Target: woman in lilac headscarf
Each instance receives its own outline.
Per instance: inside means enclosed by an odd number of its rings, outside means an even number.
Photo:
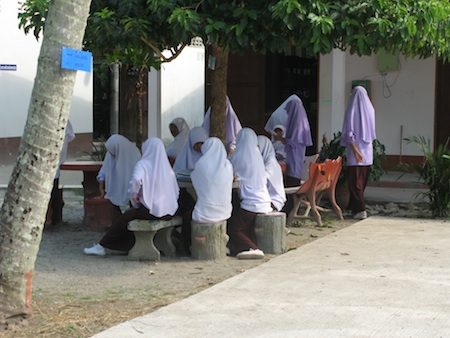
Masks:
[[[288,118],[286,125],[286,133],[284,138],[279,136],[274,136],[275,140],[280,140],[285,144],[286,158],[286,163],[288,167],[286,172],[285,183],[286,186],[293,186],[300,185],[300,181],[305,155],[306,147],[312,145],[312,140],[309,121],[301,99],[289,101],[286,106],[286,110]]]
[[[235,149],[236,141],[236,137],[238,133],[242,128],[241,124],[234,110],[227,95],[226,100],[227,109],[226,107],[226,147],[228,152],[233,152]],[[206,131],[210,137],[210,125],[211,111],[211,107],[209,107],[205,115],[204,120],[202,126]]]
[[[341,145],[346,147],[347,165],[346,176],[350,192],[350,196],[349,209],[351,209],[355,219],[363,219],[367,218],[367,213],[365,209],[364,193],[373,159],[373,150],[372,141],[376,138],[375,129],[375,112],[372,104],[364,87],[360,86],[356,86],[353,90],[352,95],[345,114],[344,122],[342,132]]]

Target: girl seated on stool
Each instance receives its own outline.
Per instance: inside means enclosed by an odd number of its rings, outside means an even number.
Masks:
[[[232,208],[231,197],[232,193],[233,171],[232,165],[228,159],[224,145],[218,138],[213,137],[207,139],[201,148],[202,156],[195,165],[195,169],[191,174],[191,180],[197,196],[197,200],[192,215],[192,220],[199,223],[216,223],[227,219],[231,216]]]
[[[114,134],[108,138],[105,144],[107,152],[101,168],[97,176],[97,181],[99,182],[100,198],[106,198],[113,204],[113,215],[112,219],[114,219],[122,214],[120,207],[129,204],[128,186],[134,167],[141,157],[141,153],[134,143],[130,141],[125,137],[118,134]]]
[[[89,248],[84,249],[85,254],[90,255],[105,256],[105,248],[124,252],[128,252],[134,245],[135,241],[134,233],[127,229],[128,222],[137,219],[149,220],[164,219],[170,219],[176,212],[178,208],[178,202],[179,190],[177,180],[168,160],[162,141],[157,138],[149,138],[142,146],[142,150],[143,154],[141,159],[135,166],[129,185],[129,192],[133,207],[124,212],[118,219],[114,221],[99,243]]]
[[[264,253],[257,247],[255,231],[255,222],[257,214],[272,212],[271,199],[267,187],[267,176],[262,156],[258,148],[257,137],[254,131],[249,128],[244,128],[238,133],[236,145],[236,150],[231,158],[231,162],[233,166],[234,174],[239,181],[240,197],[240,204],[234,209],[231,217],[228,223],[227,230],[230,239],[229,246],[231,255],[235,255],[240,259],[256,259],[264,257]]]
[[[261,135],[257,136],[259,149],[262,155],[267,175],[268,175],[267,186],[272,203],[272,207],[279,212],[283,207],[286,201],[286,196],[284,188],[282,171],[280,165],[275,157],[274,149],[270,140],[266,136]]]
[[[169,129],[171,133],[174,138],[173,142],[169,144],[166,148],[166,152],[170,162],[172,166],[173,165],[178,155],[181,151],[188,140],[189,131],[189,127],[187,123],[184,119],[179,117],[174,119],[169,125]]]
[[[194,127],[189,131],[189,135],[188,140],[178,155],[175,161],[173,168],[176,174],[186,174],[191,172],[194,168],[195,164],[201,156],[201,147],[203,143],[207,138],[207,134],[205,130],[201,127]]]

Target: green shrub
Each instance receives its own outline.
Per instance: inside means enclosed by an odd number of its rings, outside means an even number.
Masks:
[[[425,158],[423,164],[419,165],[408,165],[419,174],[421,180],[427,185],[429,190],[423,194],[428,200],[430,210],[432,213],[433,217],[446,217],[449,215],[450,207],[450,150],[448,147],[449,140],[443,145],[441,144],[437,146],[433,153],[430,148],[428,143],[424,137],[422,136],[404,139],[409,143],[414,143],[419,147]]]
[[[322,163],[326,159],[335,159],[340,156],[344,159],[344,166],[345,164],[345,148],[340,145],[341,136],[341,132],[333,133],[333,137],[329,142],[324,138],[319,158]],[[380,180],[385,171],[382,167],[382,161],[386,158],[385,150],[385,146],[377,139],[373,141],[373,164],[370,171],[369,178],[369,182],[375,182]],[[339,181],[342,182],[345,180],[343,170]]]

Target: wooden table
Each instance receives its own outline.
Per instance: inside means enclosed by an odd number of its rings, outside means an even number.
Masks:
[[[103,162],[93,161],[66,161],[60,165],[60,170],[75,171],[83,171],[83,181],[82,183],[84,195],[84,209],[83,224],[94,230],[102,230],[111,225],[112,206],[108,199],[93,198],[100,195],[99,186],[97,180],[97,176]]]
[[[83,180],[82,184],[85,198],[90,198],[95,196],[99,196],[100,192],[98,187],[98,183],[96,178],[100,169],[102,165],[102,162],[94,161],[66,161],[60,165],[60,170],[75,171],[83,171]]]

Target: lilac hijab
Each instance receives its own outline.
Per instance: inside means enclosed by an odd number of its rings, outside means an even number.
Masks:
[[[366,89],[361,86],[356,86],[353,90],[352,95],[345,114],[342,132],[341,145],[345,147],[351,142],[360,142],[371,143],[376,138],[375,127],[375,113],[374,108],[368,96]]]
[[[287,175],[297,178],[300,178],[303,167],[306,147],[313,145],[311,134],[310,127],[307,115],[301,100],[292,100],[286,105],[286,109],[288,117],[286,133],[285,137],[286,141],[286,162],[288,166]]]
[[[296,101],[302,103],[301,99],[297,96],[298,95],[293,94],[286,99],[271,115],[266,124],[264,128],[267,132],[272,134],[277,125],[282,125],[285,127],[287,126],[287,122],[288,118],[286,108],[287,104],[292,101]]]
[[[242,128],[241,124],[234,110],[227,95],[226,102],[227,106],[226,111],[226,143],[228,149],[233,148],[235,144],[237,135]],[[204,120],[202,126],[206,131],[209,136],[210,131],[210,127],[211,107],[209,107],[205,115]]]

